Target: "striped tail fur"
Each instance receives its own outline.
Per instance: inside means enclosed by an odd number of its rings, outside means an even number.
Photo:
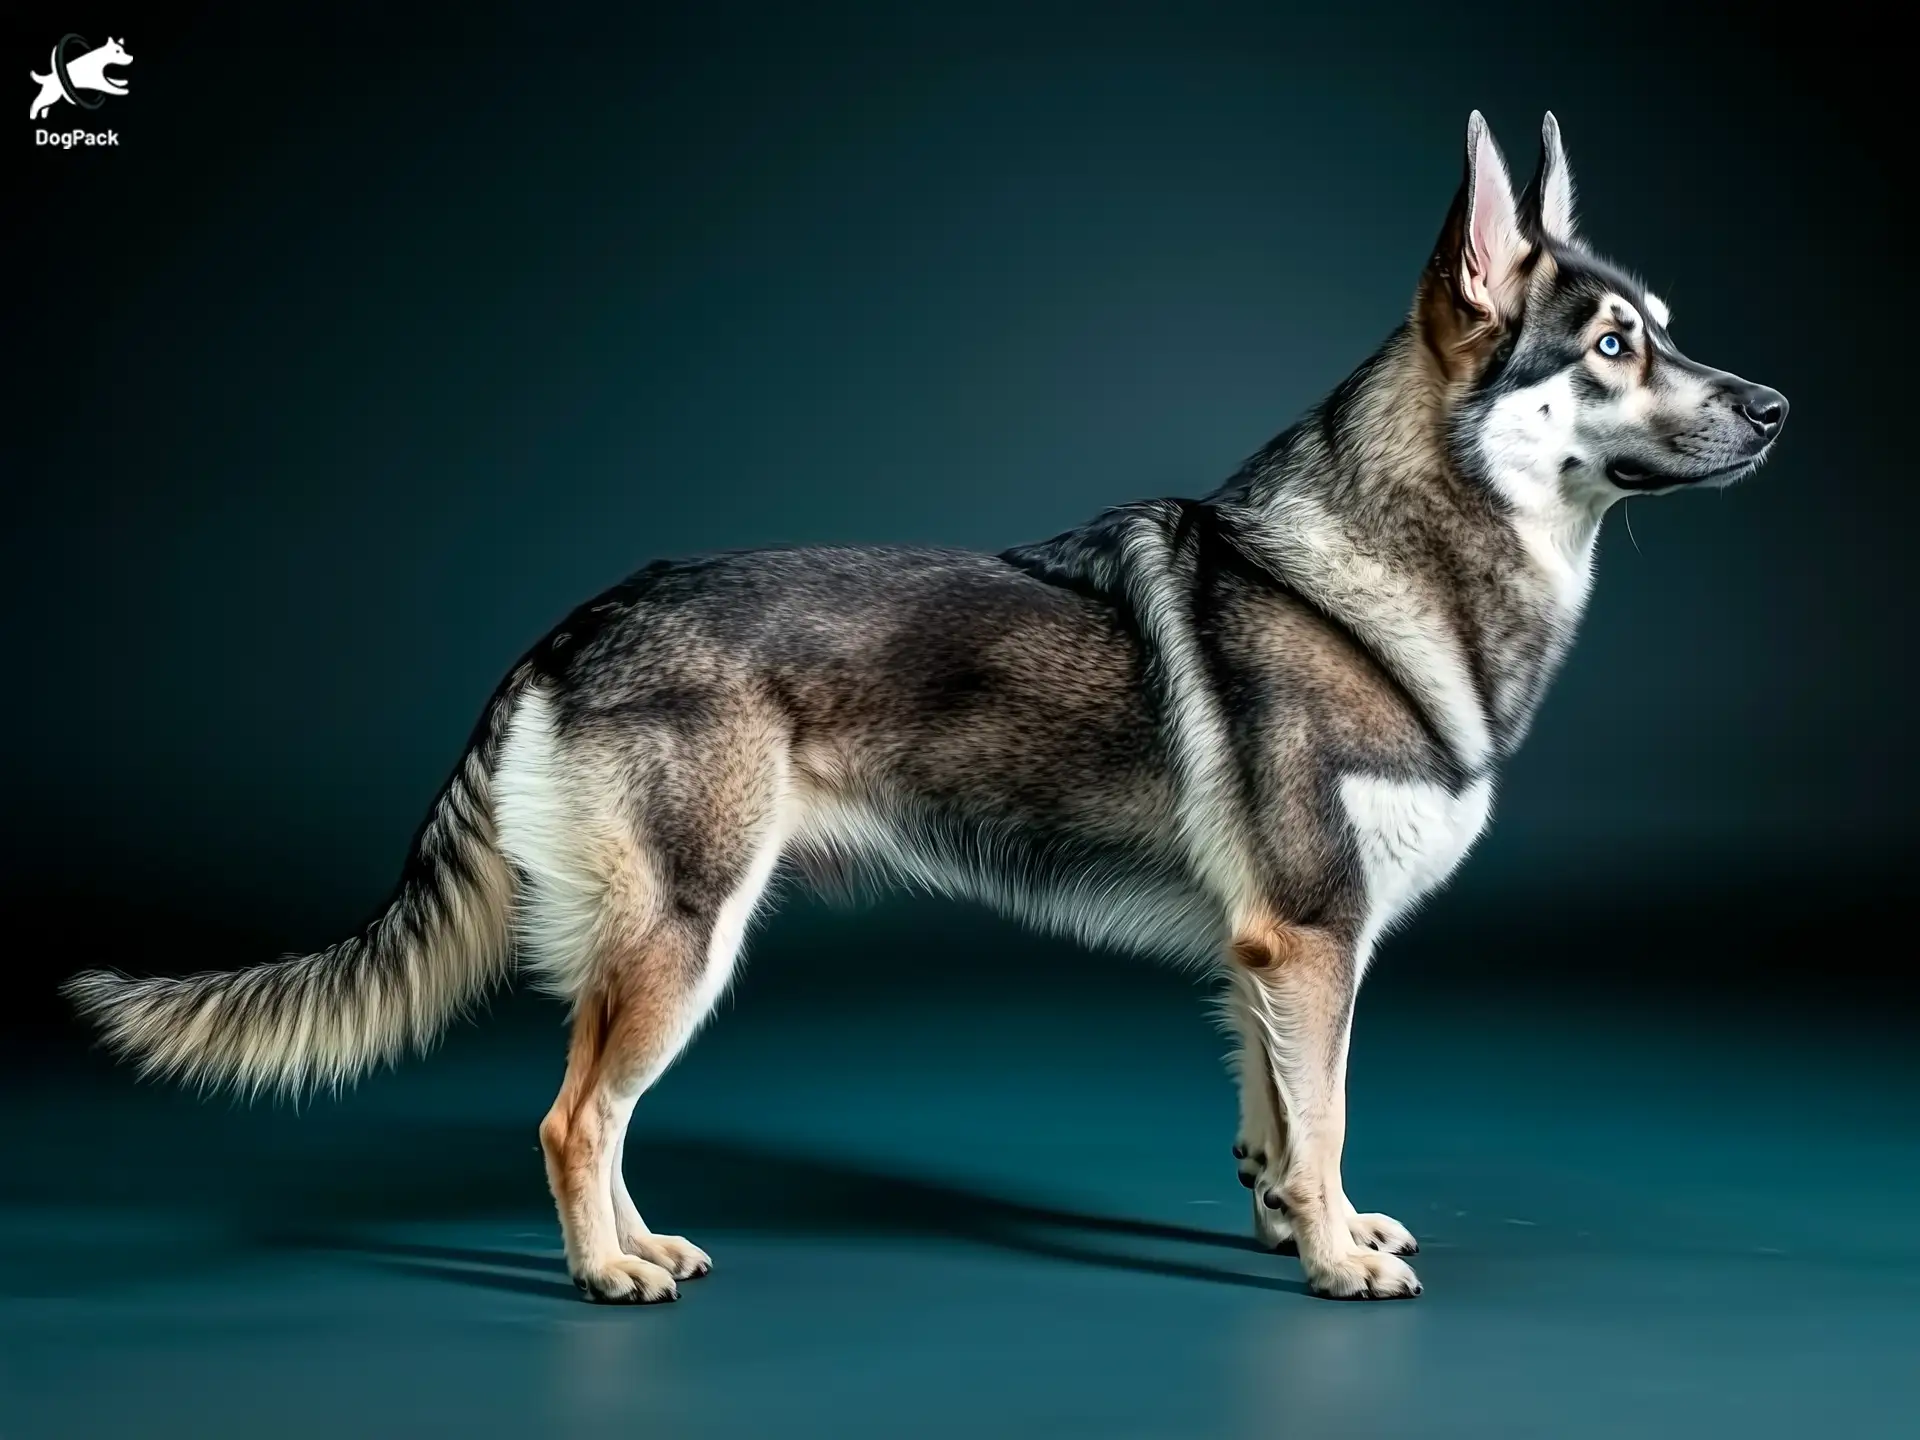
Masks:
[[[511,927],[515,880],[497,844],[492,787],[495,758],[526,676],[518,670],[495,694],[458,766],[416,836],[401,880],[388,906],[359,933],[322,951],[236,971],[201,973],[182,978],[135,978],[104,969],[78,974],[62,988],[81,1013],[101,1027],[106,1045],[150,1076],[174,1079],[205,1089],[229,1087],[249,1097],[271,1091],[295,1094],[347,1084],[377,1064],[394,1062],[410,1049],[424,1052],[450,1021],[507,974],[512,964]]]

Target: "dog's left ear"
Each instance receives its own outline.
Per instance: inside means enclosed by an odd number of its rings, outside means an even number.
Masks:
[[[1464,379],[1480,373],[1506,333],[1524,311],[1528,276],[1536,250],[1523,228],[1505,164],[1482,115],[1476,110],[1468,120],[1464,176],[1421,281],[1413,315],[1423,340],[1450,379]]]
[[[1524,234],[1505,163],[1481,113],[1475,110],[1468,120],[1464,175],[1423,280],[1423,307],[1436,306],[1453,311],[1450,319],[1434,311],[1433,329],[1446,332],[1446,346],[1483,340],[1517,316],[1524,300],[1525,269],[1532,250]]]
[[[1538,168],[1521,201],[1521,214],[1529,229],[1551,241],[1562,244],[1574,244],[1574,186],[1556,118],[1548,111],[1543,120]]]
[[[1475,110],[1469,119],[1466,173],[1463,188],[1465,218],[1459,279],[1461,297],[1487,320],[1498,322],[1511,318],[1517,309],[1523,266],[1530,249],[1523,235],[1509,176],[1500,151],[1481,113]]]

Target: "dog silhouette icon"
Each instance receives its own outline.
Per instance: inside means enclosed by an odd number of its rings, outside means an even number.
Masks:
[[[87,41],[76,35],[67,35],[51,49],[49,74],[30,73],[30,78],[42,87],[30,110],[30,119],[41,119],[57,103],[69,101],[85,109],[99,108],[102,99],[83,96],[82,92],[99,92],[106,95],[124,95],[128,93],[125,81],[106,76],[108,67],[129,65],[133,59],[120,41],[110,37],[104,46],[86,50]],[[85,51],[69,61],[66,57],[67,48],[75,43]]]

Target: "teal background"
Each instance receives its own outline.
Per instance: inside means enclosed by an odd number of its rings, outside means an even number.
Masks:
[[[38,151],[21,116],[0,301],[0,616],[7,663],[0,908],[9,936],[0,1048],[0,1434],[623,1434],[1485,1435],[1905,1433],[1920,1299],[1911,945],[1898,937],[1914,865],[1912,385],[1904,54],[1798,20],[1566,6],[1306,10],[1272,4],[507,6],[59,9],[37,1],[0,22],[19,104],[59,33],[125,39],[132,93],[73,123],[118,129],[116,150]],[[1295,1262],[1252,1253],[1230,1159],[1232,1096],[1194,984],[921,900],[851,916],[792,901],[763,926],[719,1025],[641,1106],[627,1168],[648,1218],[713,1250],[718,1268],[676,1308],[606,1313],[572,1301],[532,1139],[561,1063],[560,1008],[522,992],[452,1035],[445,1055],[293,1114],[142,1088],[89,1050],[52,988],[83,965],[161,972],[243,964],[336,939],[387,892],[409,837],[504,667],[575,603],[653,557],[752,544],[911,542],[1002,548],[1143,495],[1203,493],[1361,361],[1399,319],[1458,180],[1466,112],[1480,106],[1523,176],[1549,106],[1567,134],[1588,235],[1667,297],[1689,353],[1785,391],[1794,408],[1777,460],[1731,492],[1639,501],[1607,522],[1591,615],[1470,863],[1370,976],[1355,1044],[1350,1188],[1421,1233],[1426,1297],[1412,1307],[1325,1307],[1302,1296]]]
[[[114,154],[33,152],[14,272],[4,607],[20,686],[7,712],[14,876],[309,920],[328,934],[378,895],[496,676],[572,604],[654,556],[771,543],[927,542],[993,548],[1052,533],[1128,497],[1205,491],[1358,363],[1399,318],[1458,177],[1465,112],[1480,105],[1524,175],[1546,107],[1563,121],[1589,236],[1667,295],[1691,353],[1786,391],[1795,414],[1777,461],[1733,492],[1637,502],[1608,522],[1592,614],[1462,885],[1486,897],[1721,886],[1764,870],[1844,876],[1909,852],[1916,788],[1904,648],[1915,595],[1904,326],[1889,174],[1896,138],[1871,127],[1872,79],[1677,23],[1628,55],[1571,11],[1460,26],[1415,12],[1338,22],[1263,7],[720,8],[566,20],[540,12],[398,21],[338,7],[273,24],[216,10],[141,37]]]

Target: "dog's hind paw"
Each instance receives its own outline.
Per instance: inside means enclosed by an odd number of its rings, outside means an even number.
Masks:
[[[1356,1300],[1402,1299],[1418,1297],[1423,1289],[1413,1269],[1396,1257],[1373,1250],[1357,1249],[1341,1255],[1329,1265],[1305,1264],[1309,1287],[1313,1294],[1322,1298]]]
[[[1392,1217],[1378,1213],[1356,1213],[1349,1219],[1349,1228],[1355,1243],[1373,1250],[1396,1256],[1412,1255],[1419,1252],[1419,1243],[1406,1227]]]
[[[709,1255],[683,1237],[646,1232],[621,1235],[622,1249],[629,1255],[638,1257],[665,1270],[676,1280],[700,1279],[710,1273],[713,1263]]]
[[[597,1303],[620,1304],[646,1304],[677,1300],[679,1295],[674,1276],[661,1266],[649,1260],[623,1254],[596,1261],[573,1271],[574,1283],[588,1299]]]

